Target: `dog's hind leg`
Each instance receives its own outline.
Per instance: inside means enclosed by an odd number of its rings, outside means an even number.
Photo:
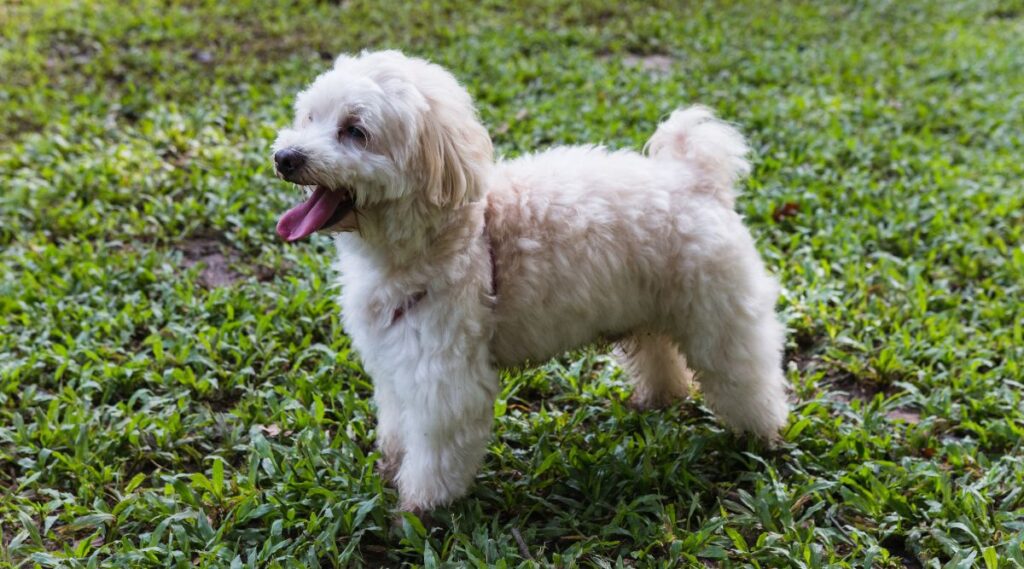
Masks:
[[[616,343],[615,355],[630,377],[635,387],[629,404],[636,409],[642,410],[666,407],[675,401],[689,394],[693,376],[676,344],[667,336],[650,333],[638,333]]]
[[[774,439],[787,420],[788,410],[785,379],[780,363],[779,349],[782,343],[774,340],[781,337],[779,323],[771,315],[766,315],[763,321],[736,327],[732,332],[716,334],[715,345],[708,347],[689,346],[687,352],[696,372],[701,391],[708,405],[723,422],[735,431],[752,433],[766,440]]]
[[[773,311],[778,288],[774,281],[759,268],[751,269],[749,264],[735,264],[734,269],[719,275],[724,280],[707,279],[698,287],[679,336],[681,347],[693,369],[707,404],[726,425],[738,432],[748,432],[768,440],[776,438],[780,429],[786,424],[788,414],[787,385],[781,362],[784,343],[784,328]]]

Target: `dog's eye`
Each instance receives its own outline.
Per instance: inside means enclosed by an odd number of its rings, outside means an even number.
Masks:
[[[341,128],[339,131],[339,138],[343,138],[346,137],[354,140],[361,144],[365,144],[367,137],[365,131],[360,127],[356,125],[349,125]]]

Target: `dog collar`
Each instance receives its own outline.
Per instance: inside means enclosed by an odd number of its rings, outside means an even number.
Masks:
[[[484,235],[486,240],[491,270],[490,287],[490,295],[492,299],[496,299],[497,293],[498,280],[497,271],[497,261],[492,241],[485,226]],[[405,315],[409,311],[419,303],[426,295],[427,291],[419,291],[410,296],[404,303],[395,308],[389,326],[394,324],[401,320]]]
[[[410,310],[426,296],[426,291],[419,291],[410,297],[401,305],[395,308],[389,326],[396,323]]]

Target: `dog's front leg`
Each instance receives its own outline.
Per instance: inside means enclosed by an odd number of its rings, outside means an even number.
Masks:
[[[489,363],[485,348],[463,348],[426,352],[408,378],[394,393],[400,399],[402,423],[402,458],[397,477],[401,510],[424,514],[437,506],[446,505],[466,493],[485,454],[491,431],[494,403],[498,389],[498,374]]]
[[[393,385],[389,382],[377,382],[374,389],[374,398],[377,408],[377,447],[381,457],[377,464],[377,470],[381,477],[390,483],[395,483],[403,459],[404,451],[402,440],[402,404],[396,393]]]

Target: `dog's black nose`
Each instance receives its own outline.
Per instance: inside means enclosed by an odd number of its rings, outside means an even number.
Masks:
[[[300,152],[291,148],[286,148],[276,152],[274,158],[277,169],[283,176],[288,176],[294,173],[304,165],[305,161],[305,156]]]

